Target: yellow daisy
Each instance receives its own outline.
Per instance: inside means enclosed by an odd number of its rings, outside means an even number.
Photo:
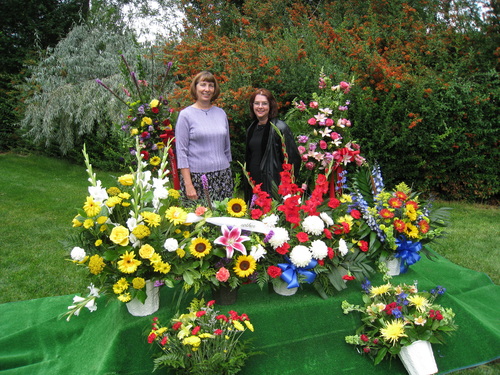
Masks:
[[[120,257],[121,259],[118,263],[118,267],[121,272],[126,273],[132,273],[136,271],[138,266],[142,263],[142,262],[136,259],[135,260],[135,255],[134,251],[129,252],[127,251]]]
[[[228,203],[227,210],[230,215],[234,217],[241,217],[245,215],[247,210],[247,206],[244,200],[240,198],[232,198]]]
[[[206,239],[201,237],[192,240],[190,245],[189,247],[190,253],[194,256],[198,258],[202,258],[208,254],[209,254],[212,247],[211,243]]]
[[[85,203],[84,204],[83,208],[85,212],[88,217],[93,217],[99,214],[101,210],[101,207],[99,202],[95,202],[93,198],[94,197],[88,196]]]
[[[165,216],[169,221],[175,225],[177,225],[181,224],[185,222],[187,217],[187,213],[184,209],[180,207],[172,206],[165,212]]]
[[[412,295],[407,298],[410,304],[415,306],[416,307],[418,311],[422,313],[426,311],[426,309],[430,307],[430,305],[429,301],[425,297],[418,295]]]
[[[373,296],[382,295],[388,293],[390,289],[393,286],[389,283],[387,284],[376,287],[372,286],[370,290],[370,293],[373,298]]]
[[[148,211],[145,211],[141,212],[141,214],[142,218],[143,216],[145,222],[151,227],[156,227],[160,225],[161,221],[161,216],[153,212]]]
[[[166,274],[171,271],[171,266],[169,263],[165,262],[156,262],[158,263],[154,263],[154,270],[155,272],[159,272],[165,274]]]
[[[255,260],[252,256],[248,255],[242,255],[237,258],[235,266],[233,268],[237,276],[242,277],[246,277],[254,273],[256,269],[256,262]]]
[[[117,297],[120,301],[125,303],[130,301],[131,299],[131,294],[127,292],[127,293],[122,294]]]
[[[128,290],[129,285],[128,281],[124,278],[120,278],[113,286],[113,291],[115,294],[119,294],[123,293],[127,288]]]

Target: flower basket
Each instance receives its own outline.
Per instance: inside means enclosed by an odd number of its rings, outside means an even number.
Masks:
[[[400,275],[401,263],[401,258],[397,258],[393,257],[385,260],[386,265],[388,269],[389,270],[385,273],[390,276],[395,276]]]
[[[411,344],[412,345],[402,347],[400,352],[398,355],[409,375],[426,375],[438,373],[438,370],[431,345],[429,341],[419,340]]]
[[[280,281],[273,283],[273,290],[278,294],[284,296],[291,296],[297,293],[298,287],[290,288],[288,288],[288,284],[285,282],[280,280]]]
[[[233,289],[229,286],[224,285],[220,285],[217,289],[214,289],[212,295],[215,301],[218,305],[231,305],[237,302],[238,292],[239,288],[238,287]]]
[[[160,295],[160,288],[154,286],[154,282],[147,280],[146,283],[146,299],[143,303],[136,298],[132,299],[130,302],[126,303],[127,308],[130,314],[134,316],[147,316],[152,314],[159,309]]]

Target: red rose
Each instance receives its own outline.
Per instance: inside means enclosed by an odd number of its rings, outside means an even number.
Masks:
[[[343,274],[342,279],[347,281],[352,280],[356,279],[355,278],[354,276],[350,275],[344,275]]]

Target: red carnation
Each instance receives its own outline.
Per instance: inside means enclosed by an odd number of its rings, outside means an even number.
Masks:
[[[367,335],[363,334],[360,336],[360,339],[365,342],[368,342],[369,341],[369,337]]]
[[[284,243],[284,244],[276,248],[276,252],[282,255],[288,254],[290,246],[289,243]]]
[[[299,242],[303,243],[309,241],[309,237],[307,233],[303,232],[298,232],[296,236]]]
[[[279,267],[275,266],[269,266],[267,270],[268,275],[272,278],[276,278],[281,276],[282,272],[282,271]]]
[[[202,311],[204,310],[196,312],[196,317],[201,317],[205,315],[206,313],[206,311]]]
[[[361,251],[366,252],[369,250],[369,245],[367,241],[361,240],[360,239],[359,243],[358,243],[361,250]]]
[[[352,280],[356,279],[355,278],[354,276],[350,275],[344,275],[343,274],[342,279],[347,281]]]
[[[200,326],[196,326],[191,332],[192,335],[196,335],[200,330],[201,328]]]
[[[172,329],[175,331],[179,329],[182,325],[182,322],[177,322],[173,324]]]
[[[361,214],[359,210],[355,209],[353,209],[352,211],[351,209],[350,215],[355,219],[359,219],[361,218]]]

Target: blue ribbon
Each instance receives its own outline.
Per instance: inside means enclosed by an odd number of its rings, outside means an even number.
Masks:
[[[397,247],[395,257],[401,259],[400,273],[406,273],[409,267],[419,261],[421,257],[418,252],[423,248],[420,242],[414,242],[407,240],[405,236],[401,236],[396,239],[396,243]]]
[[[315,282],[316,274],[312,271],[308,271],[317,265],[317,260],[312,259],[308,265],[304,267],[298,267],[293,264],[288,257],[284,257],[288,263],[281,263],[277,265],[282,270],[281,279],[288,284],[287,287],[288,289],[292,288],[299,287],[298,274],[304,275],[306,278],[305,280],[309,283]]]

